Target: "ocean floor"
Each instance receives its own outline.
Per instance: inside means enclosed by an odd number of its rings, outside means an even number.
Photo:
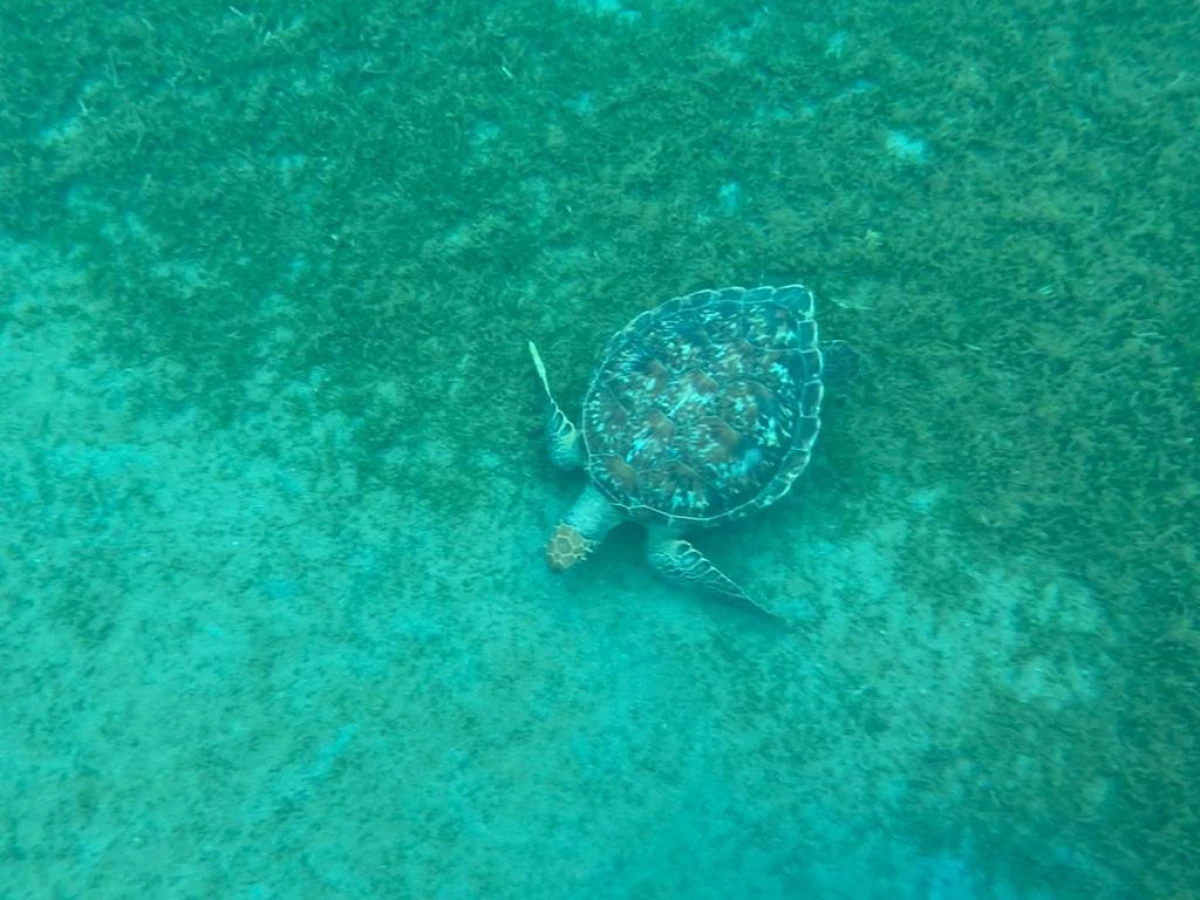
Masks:
[[[980,558],[939,514],[948,488],[881,481],[870,495],[833,502],[815,469],[789,508],[701,538],[714,557],[788,621],[784,625],[660,585],[640,563],[636,531],[620,531],[590,564],[562,578],[545,571],[541,544],[578,485],[546,468],[515,468],[495,446],[467,461],[481,472],[477,501],[450,514],[362,475],[354,464],[355,416],[317,402],[322,374],[291,381],[267,368],[246,386],[247,414],[221,424],[168,388],[179,376],[165,358],[132,368],[105,350],[96,327],[108,309],[71,262],[9,241],[0,286],[0,668],[0,803],[5,829],[0,897],[377,897],[1025,898],[1126,896],[1121,885],[1035,798],[1068,762],[1074,740],[1061,723],[1090,719],[1107,732],[1102,681],[1111,672],[1116,630],[1090,592],[1044,560]],[[464,464],[433,433],[412,435],[389,453],[389,466]],[[1091,783],[1080,817],[1103,820],[1110,785]]]

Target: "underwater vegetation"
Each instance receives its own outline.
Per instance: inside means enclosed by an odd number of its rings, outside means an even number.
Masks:
[[[1200,726],[1200,258],[1200,140],[1200,13],[1194,3],[1014,2],[975,4],[809,3],[799,12],[760,3],[434,3],[280,6],[137,14],[59,0],[6,10],[1,47],[0,150],[0,231],[53,246],[87,274],[79,295],[111,298],[94,348],[156,371],[155,380],[127,387],[131,409],[165,403],[198,407],[201,431],[265,411],[259,369],[312,384],[315,409],[344,415],[350,439],[308,447],[313,463],[448,512],[471,510],[496,468],[548,478],[524,339],[537,336],[562,397],[578,397],[607,336],[649,305],[699,287],[801,280],[817,293],[824,333],[852,341],[865,357],[864,374],[835,406],[814,476],[868,524],[852,500],[887,479],[946,488],[937,507],[979,551],[1051,556],[1094,591],[1123,635],[1105,692],[1121,738],[1081,717],[1067,720],[1058,776],[1022,782],[1015,774],[1045,751],[1035,713],[1015,702],[963,743],[1011,782],[964,786],[957,813],[983,849],[1061,839],[1103,860],[1137,896],[1181,897],[1200,869],[1200,817],[1193,777]],[[935,794],[959,782],[952,760],[931,753],[912,790]],[[0,306],[0,327],[70,310]],[[954,584],[929,583],[928,594],[951,608]],[[266,428],[255,450],[272,455],[280,437]]]

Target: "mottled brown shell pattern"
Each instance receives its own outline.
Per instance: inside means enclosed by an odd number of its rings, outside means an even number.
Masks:
[[[744,515],[780,499],[807,465],[819,430],[823,365],[812,293],[801,285],[781,287],[736,288],[702,291],[671,300],[640,315],[611,339],[582,405],[588,475],[609,500],[639,521],[705,526]]]

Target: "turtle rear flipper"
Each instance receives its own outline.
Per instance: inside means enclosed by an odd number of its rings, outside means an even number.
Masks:
[[[580,433],[555,401],[550,388],[544,364],[534,342],[528,341],[528,348],[543,390],[547,408],[544,430],[545,440],[551,461],[556,467],[567,470],[574,470],[584,467],[584,453]]]
[[[820,347],[823,359],[823,380],[828,385],[838,386],[848,383],[858,375],[860,366],[860,356],[847,342],[838,340],[821,342]]]

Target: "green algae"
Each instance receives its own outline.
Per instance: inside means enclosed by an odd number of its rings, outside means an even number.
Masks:
[[[825,331],[861,346],[869,369],[838,403],[814,479],[849,497],[886,475],[907,483],[952,485],[940,506],[980,548],[1051,555],[1094,588],[1125,635],[1119,671],[1105,687],[1125,738],[1075,715],[1040,723],[1025,705],[999,707],[954,757],[985,760],[993,776],[960,802],[975,831],[1017,848],[1066,832],[1147,895],[1166,896],[1197,867],[1196,806],[1181,781],[1200,722],[1195,608],[1200,524],[1200,336],[1195,309],[1200,204],[1188,199],[1199,167],[1194,9],[1182,3],[1116,13],[1109,4],[1007,4],[981,9],[858,4],[848,16],[811,7],[803,19],[741,3],[645,7],[639,22],[588,14],[567,4],[513,3],[480,15],[475,4],[413,4],[407,11],[326,9],[90,16],[87,5],[61,2],[6,13],[0,56],[34,61],[7,71],[0,99],[0,225],[8,234],[52,243],[89,272],[86,291],[113,299],[95,341],[131,363],[159,362],[156,382],[133,387],[132,404],[196,405],[209,429],[267,411],[274,385],[254,382],[262,363],[311,389],[291,400],[299,414],[343,414],[342,435],[263,428],[261,453],[300,443],[314,468],[464,514],[478,503],[496,469],[546,478],[524,339],[539,340],[561,396],[577,398],[606,336],[652,302],[700,286],[798,277],[818,290]],[[913,538],[908,578],[952,612],[960,589],[921,564],[923,545]],[[931,757],[922,775],[932,794],[969,781],[951,759]],[[925,164],[888,155],[889,130],[919,133],[931,149]],[[1041,782],[1025,777],[1049,727],[1067,730],[1041,771],[1071,774]],[[87,642],[103,641],[104,626],[64,610]],[[1002,832],[1016,818],[1038,823],[1018,841]],[[726,184],[738,184],[736,210],[721,201]]]

